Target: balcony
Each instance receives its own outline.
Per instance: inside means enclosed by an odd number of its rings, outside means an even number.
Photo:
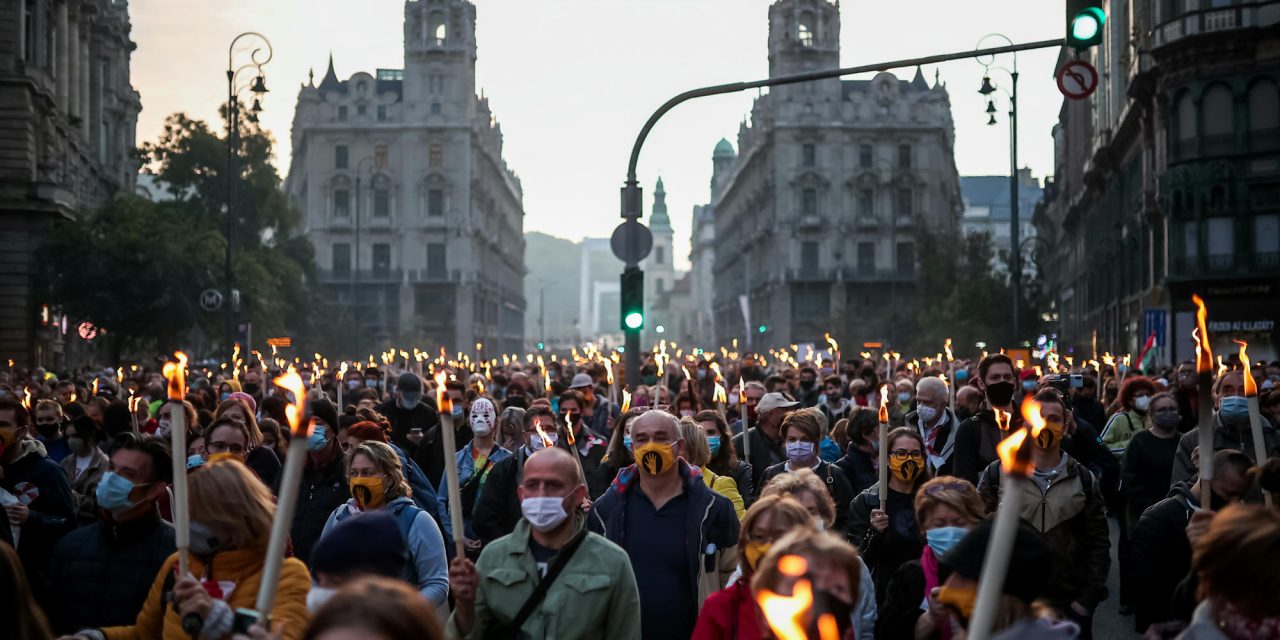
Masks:
[[[353,270],[345,270],[337,271],[330,269],[316,269],[317,279],[322,283],[330,284],[337,283],[347,283],[357,279],[360,284],[390,284],[399,283],[402,279],[405,272],[400,269],[362,269],[357,272]]]
[[[1280,0],[1265,1],[1228,7],[1213,8],[1185,13],[1156,27],[1154,31],[1154,48],[1158,49],[1191,37],[1241,29],[1246,29],[1270,26],[1280,22]]]

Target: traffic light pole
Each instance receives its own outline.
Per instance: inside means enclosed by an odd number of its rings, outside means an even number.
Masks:
[[[636,173],[640,152],[649,133],[665,114],[680,104],[696,98],[732,93],[759,88],[801,83],[861,73],[877,72],[970,58],[1065,46],[1067,40],[1060,38],[1033,42],[899,60],[775,77],[756,81],[740,82],[698,88],[676,95],[658,108],[644,124],[633,146],[629,161],[626,180],[622,189],[621,218],[638,221],[642,212],[642,196]],[[626,329],[624,333],[626,385],[633,391],[639,382],[639,330]],[[627,261],[625,269],[640,269],[637,261]]]

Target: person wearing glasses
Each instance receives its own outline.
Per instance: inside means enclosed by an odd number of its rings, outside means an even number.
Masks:
[[[1045,586],[1043,596],[1056,610],[1081,627],[1081,638],[1091,638],[1093,610],[1107,597],[1107,579],[1110,566],[1110,539],[1104,504],[1097,481],[1091,472],[1062,449],[1062,441],[1072,416],[1061,393],[1049,387],[1035,394],[1045,426],[1031,442],[1031,460],[1035,468],[1028,481],[1011,483],[1021,494],[1022,518],[1048,539],[1053,559],[1053,576]],[[981,475],[978,487],[988,511],[994,514],[1001,499],[1001,463],[997,460],[989,465]]]
[[[883,607],[877,621],[876,637],[880,640],[920,640],[940,638],[944,628],[949,628],[950,622],[947,608],[939,603],[932,591],[942,584],[944,576],[940,574],[939,560],[983,518],[986,509],[974,485],[965,480],[949,476],[940,476],[925,482],[915,496],[914,507],[916,522],[926,542],[919,557],[900,566],[888,582]],[[922,602],[927,602],[928,608],[922,610]]]
[[[901,565],[919,558],[922,552],[923,544],[914,508],[917,491],[930,477],[924,440],[914,427],[898,427],[888,434],[889,453],[888,496],[884,504],[880,504],[878,481],[853,499],[850,509],[849,539],[857,546],[872,575],[878,605],[883,606],[889,580]]]

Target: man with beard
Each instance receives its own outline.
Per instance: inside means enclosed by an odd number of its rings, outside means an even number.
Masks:
[[[1006,434],[997,425],[995,413],[997,409],[1009,414],[1010,428],[1018,428],[1022,421],[1018,405],[1013,401],[1016,377],[1012,360],[1006,355],[997,353],[989,355],[979,363],[977,385],[986,397],[985,407],[960,425],[956,434],[953,458],[953,474],[976,484],[979,475],[997,456],[995,447]]]
[[[823,380],[824,393],[823,400],[818,404],[819,409],[827,419],[828,425],[835,425],[840,419],[846,419],[850,416],[852,407],[850,402],[843,395],[844,382],[839,376],[830,375]]]

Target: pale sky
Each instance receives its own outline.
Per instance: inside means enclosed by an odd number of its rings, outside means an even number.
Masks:
[[[524,188],[525,228],[575,240],[608,236],[619,221],[619,194],[634,138],[652,111],[673,95],[700,86],[767,77],[767,0],[473,0],[477,7],[477,90],[483,90],[504,130],[506,160],[521,178]],[[274,45],[274,59],[265,67],[269,86],[261,121],[276,137],[281,176],[288,172],[290,131],[298,88],[312,68],[319,83],[331,51],[340,80],[358,71],[403,67],[401,0],[132,0],[132,79],[144,106],[138,123],[138,143],[158,138],[165,117],[178,110],[213,122],[226,95],[227,46],[239,32],[263,32]],[[845,0],[842,4],[841,67],[973,49],[985,34],[999,31],[1018,43],[1063,36],[1063,0],[899,0],[874,2]],[[638,170],[649,210],[655,178],[664,180],[680,266],[687,267],[692,206],[707,201],[712,149],[721,136],[732,142],[756,92],[701,99],[682,105],[662,119],[645,144]],[[956,160],[961,175],[1007,175],[1009,168],[1007,106],[1001,97],[998,126],[986,126],[985,99],[977,93],[984,67],[971,59],[936,66],[950,92],[957,137]],[[1056,48],[1019,54],[1019,162],[1040,178],[1053,172],[1052,131],[1062,101],[1053,79]],[[992,80],[1007,88],[1008,76],[996,71]],[[932,84],[936,67],[926,67],[923,73]],[[902,69],[896,75],[910,79],[915,69]],[[994,47],[1003,41],[994,37],[983,44]],[[994,64],[1012,66],[1007,55]]]

